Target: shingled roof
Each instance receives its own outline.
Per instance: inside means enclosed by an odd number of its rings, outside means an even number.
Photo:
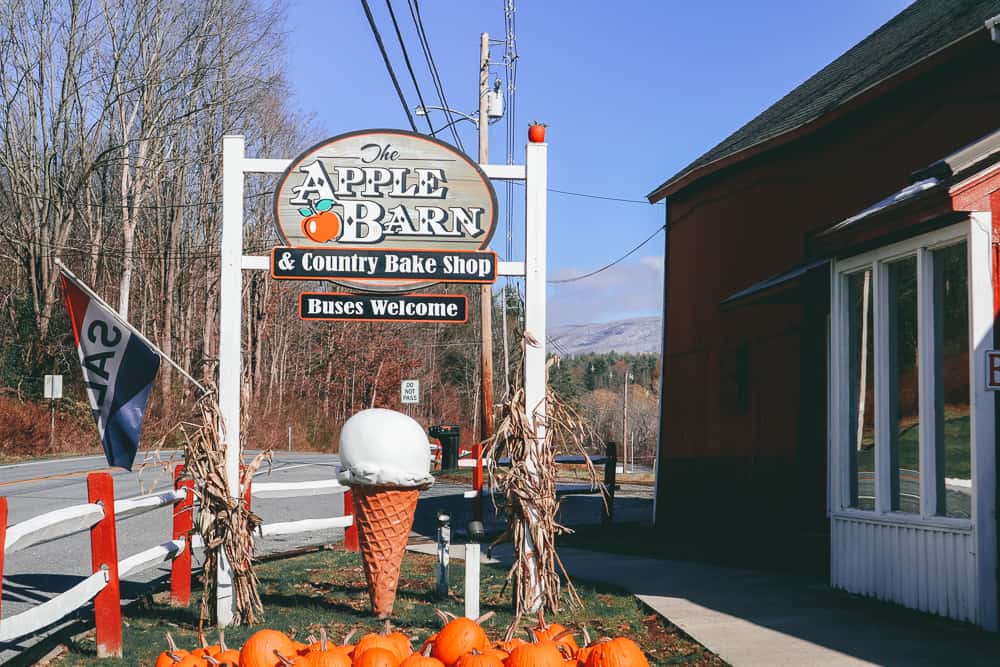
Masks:
[[[666,196],[672,188],[698,171],[711,171],[709,166],[802,127],[822,117],[869,88],[895,76],[955,42],[977,31],[985,32],[984,21],[1000,14],[1000,0],[918,0],[903,11],[752,120],[655,189],[648,197],[654,202]]]

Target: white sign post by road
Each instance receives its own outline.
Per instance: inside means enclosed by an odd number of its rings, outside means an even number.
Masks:
[[[62,399],[62,375],[45,375],[44,382],[44,398],[49,399]]]
[[[62,374],[58,375],[45,375],[44,382],[44,397],[50,400],[50,452],[54,450],[54,441],[55,437],[54,433],[55,421],[55,399],[61,399],[63,395],[62,388]]]
[[[420,391],[419,380],[403,380],[401,383],[401,402],[404,404],[418,404],[419,402]]]

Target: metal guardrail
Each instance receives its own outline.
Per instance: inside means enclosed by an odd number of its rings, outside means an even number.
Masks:
[[[556,490],[557,495],[587,495],[602,494],[606,497],[602,507],[602,523],[607,524],[613,522],[614,508],[614,498],[617,487],[616,477],[617,473],[617,446],[615,442],[607,442],[605,455],[559,455],[554,458],[557,464],[580,465],[587,463],[588,458],[591,464],[604,466],[604,482],[599,484],[558,484]],[[464,493],[464,497],[473,501],[473,514],[477,520],[482,520],[482,512],[483,480],[482,476],[483,462],[481,446],[477,446],[473,453],[474,457],[459,460],[459,467],[475,468],[473,479],[473,489]],[[501,466],[511,466],[510,457],[500,457],[496,463]],[[463,461],[471,462],[463,466]]]

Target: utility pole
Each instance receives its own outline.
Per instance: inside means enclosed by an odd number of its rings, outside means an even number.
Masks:
[[[492,329],[492,285],[485,284],[480,286],[481,316],[481,368],[482,372],[481,391],[481,402],[482,418],[480,422],[480,440],[485,441],[492,436],[494,427],[493,408],[493,352]],[[489,34],[484,32],[480,38],[480,61],[478,107],[478,163],[488,164],[488,127],[487,96],[489,88]]]
[[[623,378],[623,435],[622,439],[623,447],[623,473],[628,460],[628,448],[629,444],[628,427],[628,385],[632,376],[630,368],[626,368]]]

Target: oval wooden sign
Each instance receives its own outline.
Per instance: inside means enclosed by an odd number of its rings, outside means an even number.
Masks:
[[[275,216],[280,237],[290,246],[353,249],[390,248],[404,250],[478,250],[487,248],[495,229],[498,212],[496,193],[489,179],[472,159],[449,145],[434,138],[402,130],[374,129],[347,133],[316,144],[294,159],[279,181],[274,200]],[[424,281],[388,281],[338,280],[340,284],[366,291],[409,291],[432,284]]]

